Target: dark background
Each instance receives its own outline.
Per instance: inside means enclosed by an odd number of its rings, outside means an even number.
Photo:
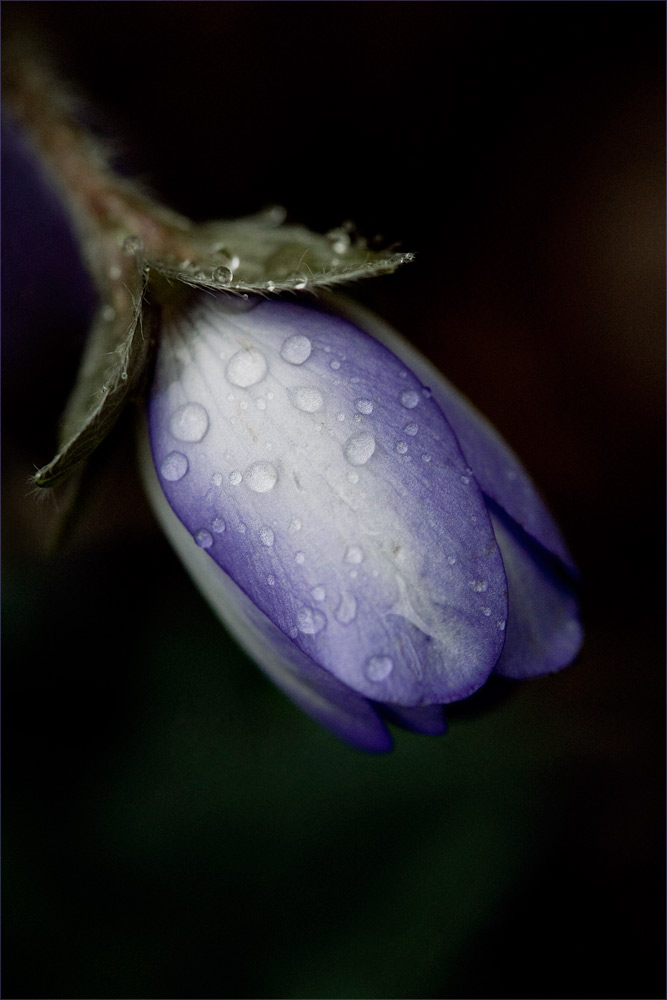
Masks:
[[[298,220],[323,231],[345,220],[418,254],[414,265],[350,290],[415,342],[496,423],[527,464],[559,519],[582,571],[586,644],[578,662],[561,674],[520,686],[500,704],[451,710],[451,733],[436,740],[399,732],[393,754],[374,758],[348,749],[299,714],[231,643],[199,597],[152,521],[136,477],[130,416],[95,460],[98,477],[77,530],[54,556],[47,549],[59,499],[36,500],[25,485],[32,470],[52,456],[56,422],[73,376],[92,301],[59,218],[13,133],[3,146],[4,685],[3,992],[4,997],[655,998],[664,997],[664,688],[663,607],[664,5],[656,3],[5,3],[2,31],[24,22],[90,99],[94,125],[118,143],[122,168],[145,179],[162,199],[195,219],[241,215],[278,201]]]

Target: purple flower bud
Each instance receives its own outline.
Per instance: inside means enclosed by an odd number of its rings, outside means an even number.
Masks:
[[[170,537],[217,613],[272,679],[309,714],[347,740],[366,749],[387,750],[392,743],[381,715],[424,733],[444,732],[442,705],[471,696],[494,671],[514,678],[555,671],[571,661],[581,644],[571,560],[560,535],[520,464],[495,432],[446,381],[394,333],[363,313],[362,323],[374,336],[341,316],[282,300],[237,299],[220,294],[200,294],[166,312],[149,406],[149,432],[154,468],[149,492]]]

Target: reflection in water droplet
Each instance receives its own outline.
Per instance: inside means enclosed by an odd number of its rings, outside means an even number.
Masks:
[[[286,361],[295,365],[299,365],[305,362],[311,354],[312,346],[311,342],[308,337],[299,334],[288,337],[283,344],[280,353],[282,358]]]
[[[413,390],[405,390],[400,396],[400,401],[403,406],[408,409],[411,409],[417,406],[419,402],[419,396],[417,392]]]
[[[299,631],[305,634],[313,635],[317,634],[325,628],[326,624],[326,617],[322,612],[316,609],[306,607],[297,612],[297,626]]]
[[[274,533],[271,528],[267,527],[263,527],[259,532],[261,541],[265,546],[270,547],[274,544]]]
[[[357,603],[355,597],[346,591],[341,594],[341,599],[335,614],[336,619],[343,625],[348,625],[355,619],[357,610]]]
[[[207,549],[213,545],[213,539],[211,534],[206,530],[202,529],[196,533],[194,537],[197,545],[202,548]]]
[[[245,481],[247,486],[256,493],[265,493],[270,491],[275,485],[278,479],[278,473],[274,466],[265,461],[259,461],[249,466],[245,473]]]
[[[161,463],[160,470],[162,477],[169,482],[176,482],[183,478],[188,471],[189,465],[187,457],[179,452],[171,452]]]
[[[317,389],[309,387],[301,387],[295,389],[290,392],[290,398],[294,406],[298,409],[302,411],[311,413],[319,410],[323,407],[324,401],[322,395]]]
[[[367,432],[362,432],[349,438],[345,445],[344,452],[346,458],[351,465],[358,466],[366,464],[375,451],[375,439],[371,433]]]
[[[368,679],[375,682],[379,682],[384,680],[391,674],[394,665],[392,659],[387,656],[373,656],[367,661],[365,669]]]
[[[355,405],[359,413],[367,415],[372,413],[373,409],[373,404],[371,400],[367,399],[360,399],[356,401]]]
[[[358,564],[363,561],[363,550],[358,546],[352,545],[347,548],[344,556],[344,560],[349,563]]]
[[[198,442],[202,440],[209,428],[209,419],[207,411],[199,403],[187,403],[176,411],[172,416],[170,423],[171,433],[176,439],[185,442]]]
[[[267,374],[268,366],[264,355],[254,347],[239,350],[229,361],[226,368],[226,376],[230,383],[239,387],[246,388],[260,382]]]
[[[222,533],[226,530],[226,525],[224,519],[220,517],[216,517],[213,521],[211,526],[213,531],[218,534]]]

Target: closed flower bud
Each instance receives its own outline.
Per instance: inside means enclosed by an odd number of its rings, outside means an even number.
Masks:
[[[353,318],[293,302],[196,292],[186,301],[165,309],[148,414],[150,449],[143,464],[154,507],[193,577],[225,624],[266,672],[301,708],[341,737],[364,749],[385,750],[392,745],[384,718],[426,733],[444,732],[443,705],[469,697],[495,672],[518,679],[556,671],[574,659],[581,641],[574,587],[575,569],[558,530],[517,459],[486,421],[413,349],[376,319],[358,311]]]

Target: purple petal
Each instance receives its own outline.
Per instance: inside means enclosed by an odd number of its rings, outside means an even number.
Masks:
[[[398,725],[405,729],[427,735],[435,736],[444,734],[447,730],[447,725],[442,707],[437,705],[429,705],[412,708],[402,708],[386,705],[381,707],[381,712],[389,721]]]
[[[527,536],[520,537],[503,516],[492,514],[492,523],[503,557],[509,587],[509,609],[506,644],[494,672],[507,677],[520,679],[556,671],[572,662],[581,647],[583,635],[578,616],[577,600],[569,580],[554,560],[549,560]]]
[[[375,752],[386,752],[392,748],[392,739],[384,723],[367,700],[320,668],[285,636],[208,556],[205,550],[193,543],[191,534],[173,513],[158,481],[145,434],[142,443],[142,472],[148,495],[154,510],[171,542],[204,595],[231,633],[285,694],[310,716],[344,740],[360,749]]]
[[[149,426],[154,459],[167,500],[194,540],[289,640],[291,645],[359,694],[377,701],[405,707],[442,703],[466,697],[484,683],[502,651],[507,605],[505,573],[483,497],[441,409],[411,371],[384,347],[343,319],[280,300],[243,303],[227,297],[198,294],[179,312],[166,316],[149,409]]]
[[[477,409],[422,356],[397,333],[376,316],[353,303],[346,302],[344,312],[404,361],[423,383],[431,388],[434,397],[457,436],[462,450],[484,494],[498,505],[515,522],[549,552],[556,557],[576,576],[576,568],[558,527],[525,470],[516,456],[495,429]]]

